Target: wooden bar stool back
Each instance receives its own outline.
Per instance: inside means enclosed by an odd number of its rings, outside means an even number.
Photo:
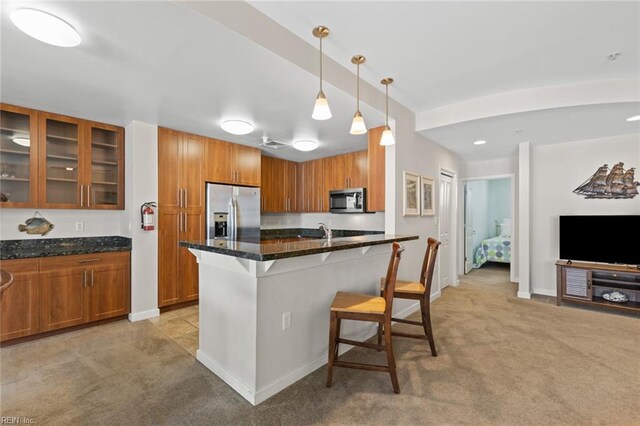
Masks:
[[[430,298],[433,275],[438,251],[441,242],[433,238],[428,238],[427,247],[424,258],[419,282],[397,280],[394,292],[394,297],[403,299],[418,300],[420,303],[421,317],[421,321],[416,321],[396,318],[392,318],[391,321],[402,323],[421,326],[423,327],[424,334],[414,334],[394,331],[390,334],[396,336],[428,340],[432,355],[437,356],[431,322],[430,309]],[[379,328],[378,335],[378,343],[382,342],[381,341],[384,330]]]
[[[381,296],[373,296],[359,293],[337,292],[330,309],[330,327],[328,361],[327,387],[332,387],[332,379],[333,367],[342,367],[383,372],[388,372],[391,377],[392,386],[395,393],[401,393],[396,373],[395,359],[393,354],[390,327],[394,290],[399,262],[404,247],[394,242]],[[385,344],[354,341],[340,337],[341,319],[375,322],[383,326]],[[387,357],[387,365],[365,364],[338,360],[339,343],[363,347],[380,351],[385,349]]]

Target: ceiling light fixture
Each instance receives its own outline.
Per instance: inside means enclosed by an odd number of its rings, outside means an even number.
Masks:
[[[385,85],[386,98],[385,107],[385,112],[386,116],[385,121],[385,129],[382,134],[380,142],[380,145],[387,146],[395,144],[395,140],[392,132],[389,126],[388,121],[389,114],[388,113],[388,88],[390,84],[395,80],[389,77],[381,80],[381,84]]]
[[[351,62],[357,65],[357,107],[356,112],[353,119],[352,124],[350,131],[351,134],[356,135],[365,134],[367,130],[364,120],[361,113],[359,109],[359,83],[360,79],[359,74],[359,69],[360,65],[364,63],[366,59],[363,55],[356,55],[352,57]]]
[[[486,140],[477,140],[472,143],[475,145],[481,145],[486,144]]]
[[[309,151],[315,150],[319,145],[317,141],[309,140],[297,140],[292,143],[292,146],[296,149],[300,151],[308,152]]]
[[[12,139],[13,142],[19,145],[26,147],[30,147],[30,139],[28,138],[23,138],[20,137]]]
[[[640,115],[635,115],[637,116],[633,116],[626,119],[626,121],[631,122],[636,121],[640,121]]]
[[[236,135],[245,135],[251,133],[254,129],[254,125],[249,122],[241,120],[224,120],[220,125],[222,129],[229,133]]]
[[[80,44],[81,38],[78,32],[68,23],[54,15],[36,9],[22,8],[12,12],[10,17],[12,22],[22,31],[28,35],[38,40],[48,44],[60,47],[74,47]]]
[[[318,120],[326,120],[332,117],[332,114],[329,107],[328,102],[322,89],[323,77],[322,78],[323,63],[322,40],[329,35],[329,29],[324,26],[317,26],[312,30],[313,35],[319,39],[320,43],[320,89],[316,98],[312,116],[313,119]]]

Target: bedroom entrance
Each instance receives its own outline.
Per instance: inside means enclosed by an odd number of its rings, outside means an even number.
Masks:
[[[512,230],[514,226],[512,221],[514,206],[514,187],[513,176],[506,175],[486,178],[466,180],[464,184],[464,273],[468,274],[487,265],[508,270],[512,281],[511,263],[513,255],[513,243]]]

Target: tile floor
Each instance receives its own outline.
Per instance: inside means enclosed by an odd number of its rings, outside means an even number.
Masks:
[[[163,313],[158,317],[152,318],[148,320],[189,353],[195,357],[198,346],[199,319],[198,306],[195,305],[184,308],[174,310]]]

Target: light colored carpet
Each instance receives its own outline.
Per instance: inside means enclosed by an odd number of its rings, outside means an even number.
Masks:
[[[422,341],[394,338],[401,394],[393,394],[388,374],[336,368],[333,389],[324,388],[326,371],[323,367],[257,407],[251,406],[150,321],[134,323],[123,321],[0,349],[1,415],[33,418],[37,424],[111,425],[124,424],[402,424],[526,424],[587,424],[640,425],[640,318],[565,306],[557,307],[546,299],[528,301],[515,299],[515,285],[508,282],[507,270],[489,265],[463,278],[459,287],[445,289],[441,298],[432,305],[438,358],[431,357],[427,345]],[[358,348],[349,353],[348,358],[372,359],[383,355]]]

